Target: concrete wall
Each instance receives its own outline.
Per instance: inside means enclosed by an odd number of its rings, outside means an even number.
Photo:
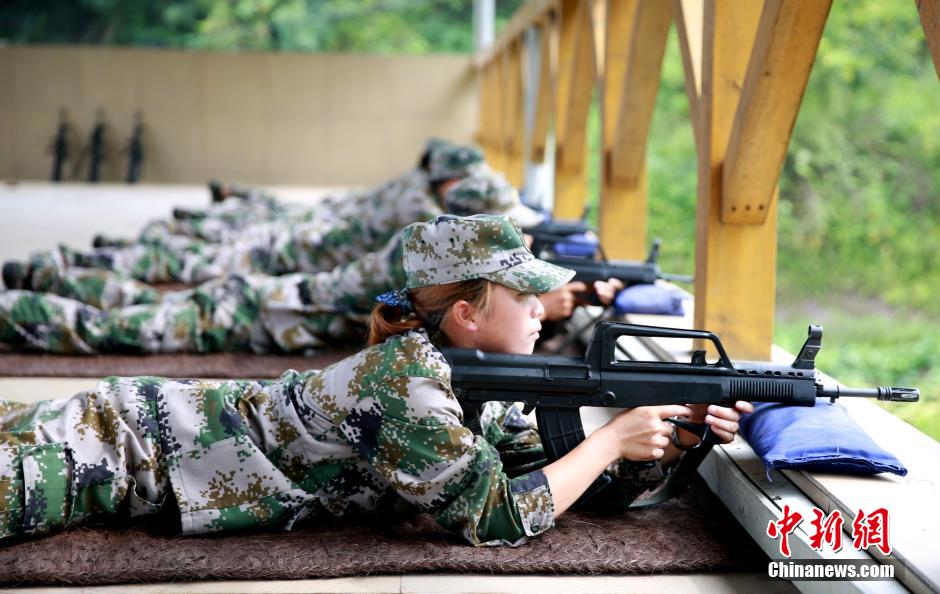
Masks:
[[[102,179],[122,181],[127,163],[125,151],[132,128],[134,110],[142,110],[145,124],[145,160],[141,182],[199,183],[214,178],[260,184],[364,185],[376,183],[412,165],[428,135],[469,142],[477,122],[477,90],[468,57],[451,55],[419,56],[387,56],[330,54],[211,53],[169,50],[96,48],[65,46],[0,47],[0,179],[48,180],[53,160],[48,148],[54,136],[59,108],[66,107],[73,130],[68,174],[85,180],[89,164],[75,164],[83,147],[87,147],[97,108],[103,108],[108,126],[108,151]]]

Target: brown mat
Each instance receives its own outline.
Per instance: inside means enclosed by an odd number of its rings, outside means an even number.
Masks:
[[[303,370],[323,368],[356,352],[356,350],[339,350],[316,353],[308,356],[296,355],[261,355],[246,353],[129,355],[62,355],[17,351],[6,345],[0,344],[0,377],[78,377],[99,378],[113,375],[122,376],[148,375],[162,377],[233,378],[277,378],[287,369]],[[544,345],[538,352],[544,355],[553,351]],[[572,348],[564,354],[575,356],[582,354]]]
[[[148,375],[166,377],[239,378],[277,378],[287,369],[303,370],[312,369],[321,369],[349,355],[354,351],[337,351],[305,356],[238,354],[227,353],[200,355],[105,355],[80,356],[21,353],[0,350],[0,377],[87,377],[96,378],[114,375],[127,376]]]
[[[555,528],[523,547],[473,548],[439,528],[428,515],[420,515],[397,525],[380,527],[362,525],[303,527],[288,533],[256,533],[207,537],[161,537],[139,528],[122,530],[85,528],[0,549],[0,584],[28,584],[95,585],[114,583],[227,579],[298,579],[431,572],[462,572],[504,574],[639,574],[720,571],[761,571],[767,560],[720,502],[698,480],[693,492],[659,506],[608,518],[573,512],[562,517]]]

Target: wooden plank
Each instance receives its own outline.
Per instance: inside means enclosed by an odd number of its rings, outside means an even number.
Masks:
[[[684,71],[685,88],[690,105],[690,114],[697,151],[702,151],[701,130],[703,126],[700,112],[703,59],[704,11],[704,3],[700,0],[673,0],[674,18],[676,25]]]
[[[516,187],[523,186],[525,161],[523,153],[523,147],[525,131],[524,94],[522,71],[522,51],[523,41],[519,38],[508,47],[506,56],[505,107],[505,114],[503,142],[505,157],[505,164],[504,173],[508,181]]]
[[[916,0],[917,7],[924,30],[927,41],[939,79],[940,79],[940,0]]]
[[[725,225],[720,218],[721,192],[721,174],[727,143],[760,16],[761,4],[749,0],[707,1],[705,5],[701,116],[703,141],[698,152],[698,181],[696,219],[695,324],[719,334],[732,357],[743,359],[768,359],[772,340],[776,274],[776,200],[771,203],[765,223],[759,226]]]
[[[614,183],[630,187],[636,186],[645,166],[646,145],[656,97],[659,88],[663,57],[672,14],[672,2],[642,2],[638,6],[631,36],[631,47],[620,105],[616,115],[618,123],[611,147],[611,167]]]
[[[723,446],[717,446],[701,465],[699,473],[725,506],[734,513],[735,517],[761,549],[773,560],[782,561],[789,560],[780,553],[778,543],[765,534],[769,522],[780,520],[784,505],[806,517],[812,518],[814,503],[780,473],[773,472],[769,481],[765,468],[750,446],[739,436],[733,443]],[[835,560],[873,560],[867,553],[845,545],[838,553],[826,548],[818,552],[810,546],[810,526],[808,521],[803,521],[788,538],[792,559]],[[902,593],[907,591],[898,580],[884,581],[797,581],[792,583],[805,593]]]
[[[547,138],[554,110],[555,98],[555,73],[557,68],[553,65],[557,59],[558,30],[556,13],[553,11],[547,14],[540,28],[540,68],[538,82],[538,92],[533,127],[530,140],[530,152],[529,159],[533,162],[540,163],[544,162]]]
[[[813,2],[787,2],[783,0],[766,0],[764,6],[728,146],[723,169],[721,214],[723,223],[760,224],[764,222],[775,191],[793,128],[831,5],[831,0],[820,0]]]
[[[586,187],[585,153],[586,123],[596,79],[594,50],[593,17],[591,0],[562,0],[560,18],[559,68],[556,113],[555,195],[555,217],[566,219],[581,218],[584,206]]]

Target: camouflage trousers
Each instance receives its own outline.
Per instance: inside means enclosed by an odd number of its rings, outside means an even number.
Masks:
[[[327,197],[315,207],[298,207],[274,222],[248,225],[217,243],[171,233],[173,229],[163,226],[163,234],[158,237],[151,231],[148,240],[119,247],[105,247],[86,252],[74,251],[63,246],[56,252],[35,255],[29,263],[34,275],[43,275],[43,270],[60,262],[68,266],[91,267],[117,271],[144,282],[179,282],[194,284],[229,273],[278,275],[296,272],[316,272],[328,270],[380,249],[397,233],[411,223],[429,220],[443,213],[436,198],[413,183],[389,184],[385,191],[355,195]]]
[[[56,251],[33,254],[28,263],[29,277],[45,276],[52,269],[71,267],[96,268],[118,272],[137,280],[149,283],[176,282],[194,284],[229,274],[257,274],[278,275],[296,272],[317,272],[330,270],[382,247],[393,234],[373,235],[354,218],[342,219],[322,219],[308,223],[281,222],[254,226],[239,235],[236,240],[221,244],[180,236],[169,236],[161,243],[140,243],[122,247],[103,247],[81,252],[61,245]]]
[[[257,188],[245,190],[203,210],[175,209],[173,219],[153,221],[146,226],[135,241],[119,240],[104,240],[103,245],[125,247],[134,243],[163,243],[172,240],[172,236],[184,236],[219,243],[235,240],[241,232],[255,225],[278,221],[301,223],[311,223],[321,218],[374,215],[384,211],[395,209],[395,203],[405,197],[428,193],[427,175],[422,171],[415,169],[406,172],[371,190],[330,194],[313,204],[298,204],[279,201],[274,197]]]
[[[172,219],[151,221],[141,231],[136,241],[132,242],[113,240],[104,242],[111,245],[125,247],[134,243],[151,243],[162,244],[172,240],[173,236],[183,236],[214,243],[225,243],[237,238],[240,232],[255,225],[278,221],[311,222],[317,218],[317,213],[330,214],[329,204],[303,205],[279,202],[272,196],[267,195],[258,190],[252,190],[244,196],[233,196],[204,210],[191,210],[175,209]]]
[[[178,525],[185,534],[251,528],[290,528],[293,522],[313,513],[325,512],[318,499],[356,495],[339,493],[323,494],[325,477],[336,475],[338,466],[354,467],[362,461],[332,459],[326,448],[318,452],[304,410],[291,405],[292,399],[317,372],[288,371],[275,381],[234,380],[218,382],[140,377],[111,377],[70,398],[28,404],[0,399],[0,542],[11,538],[36,536],[89,522],[121,523],[167,510],[179,510]],[[507,472],[517,474],[545,463],[537,432],[515,405],[488,402],[481,415],[483,435],[506,460]]]
[[[104,270],[68,268],[56,274],[33,275],[34,288],[50,292],[24,291],[0,291],[0,342],[33,350],[79,354],[121,352],[126,353],[295,352],[339,344],[361,343],[365,335],[367,321],[376,296],[404,284],[400,241],[397,235],[383,249],[328,272],[313,274],[299,273],[277,277],[257,275],[229,275],[204,283],[193,289],[162,294],[151,287]]]

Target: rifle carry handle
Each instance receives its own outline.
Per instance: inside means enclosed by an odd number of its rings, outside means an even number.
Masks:
[[[595,330],[588,351],[588,358],[599,350],[601,357],[600,361],[603,368],[607,368],[616,363],[616,342],[622,336],[695,339],[712,342],[719,356],[719,360],[713,366],[731,369],[735,369],[734,365],[716,334],[707,331],[645,326],[641,325],[612,322],[599,322]]]

